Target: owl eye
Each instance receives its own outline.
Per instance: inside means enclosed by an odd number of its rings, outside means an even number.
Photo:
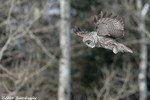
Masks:
[[[86,43],[89,44],[93,41],[87,40]]]
[[[89,47],[94,48],[95,46],[95,45],[94,41],[90,40],[86,40],[88,41],[85,41],[85,44]]]

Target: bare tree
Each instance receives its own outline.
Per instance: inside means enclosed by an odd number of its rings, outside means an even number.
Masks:
[[[140,64],[139,68],[140,66],[139,81],[139,88],[140,96],[140,100],[147,100],[147,82],[146,78],[147,68],[147,63],[148,49],[146,43],[141,43],[141,56],[140,54],[141,60]],[[150,0],[144,5],[144,6],[141,11],[140,19],[141,21],[140,25],[140,29],[141,33],[140,32],[141,38],[142,40],[146,40],[146,37],[144,32],[145,28],[145,17],[149,9],[150,4]],[[139,4],[140,6],[140,3]]]
[[[60,0],[60,12],[61,18],[60,35],[60,40],[61,56],[60,60],[59,77],[59,85],[58,96],[58,100],[70,100],[70,89],[71,91],[70,86],[70,0]]]

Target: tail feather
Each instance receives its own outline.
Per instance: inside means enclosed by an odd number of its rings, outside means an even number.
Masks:
[[[120,52],[124,52],[133,53],[133,51],[129,48],[123,44],[119,43],[117,45],[117,51]]]

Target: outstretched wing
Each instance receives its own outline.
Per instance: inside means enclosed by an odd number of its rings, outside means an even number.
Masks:
[[[113,16],[112,13],[105,12],[102,12],[98,15],[94,16],[94,24],[96,25],[97,33],[98,35],[105,36],[110,36],[116,38],[120,38],[124,36],[124,24],[122,18],[121,18],[118,16]]]
[[[90,36],[91,34],[91,32],[81,30],[79,27],[75,26],[75,28],[73,30],[74,33],[79,36],[82,37]]]

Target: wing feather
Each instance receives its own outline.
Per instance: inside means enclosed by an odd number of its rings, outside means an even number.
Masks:
[[[75,26],[73,30],[73,32],[77,35],[81,37],[85,37],[86,36],[91,35],[91,32],[85,31],[80,29],[79,27]]]
[[[121,18],[118,16],[113,16],[113,15],[112,13],[104,12],[100,12],[100,13],[99,15],[95,15],[94,18],[94,23],[96,26],[97,34],[103,36],[110,36],[115,38],[119,38],[124,36],[124,24],[122,18]]]

